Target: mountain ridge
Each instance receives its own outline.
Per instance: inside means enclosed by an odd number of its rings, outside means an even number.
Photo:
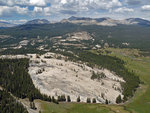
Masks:
[[[39,24],[50,24],[54,23],[52,24],[59,23],[70,23],[84,25],[93,25],[106,26],[110,26],[125,25],[139,25],[150,26],[150,21],[148,20],[147,20],[140,18],[130,18],[119,20],[110,18],[110,17],[95,18],[85,17],[78,17],[72,16],[66,19],[64,19],[58,22],[51,22],[45,19],[37,19],[31,20],[25,23],[25,25],[37,24],[41,25]]]
[[[63,23],[67,22],[71,23],[85,25],[94,25],[109,26],[116,26],[120,24],[125,25],[143,25],[147,26],[147,25],[149,26],[150,25],[150,21],[148,20],[143,19],[139,18],[130,18],[119,20],[114,19],[107,17],[97,18],[81,17],[77,17],[73,16],[67,19],[64,19],[60,22]]]

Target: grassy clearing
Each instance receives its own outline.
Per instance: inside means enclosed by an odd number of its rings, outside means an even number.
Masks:
[[[133,109],[138,112],[141,113],[149,113],[150,111],[150,59],[148,58],[142,58],[142,60],[140,61],[132,61],[129,66],[129,68],[133,68],[136,72],[137,74],[144,83],[144,84],[140,89],[142,90],[138,90],[137,94],[131,103],[127,104],[127,108],[132,109]]]
[[[138,88],[133,98],[132,98],[127,102],[123,105],[111,105],[93,104],[84,104],[66,103],[62,103],[58,105],[51,103],[40,101],[39,102],[41,103],[43,111],[43,113],[149,113],[150,111],[150,57],[144,57],[140,56],[139,51],[134,49],[120,49],[108,48],[108,49],[96,51],[90,51],[96,54],[100,53],[105,54],[112,56],[115,56],[125,61],[126,63],[126,65],[125,65],[130,71],[134,71],[135,72],[138,77],[139,75],[140,80],[144,82],[144,84],[142,84],[141,83],[140,88]]]
[[[75,103],[61,103],[57,105],[57,104],[52,103],[39,100],[37,100],[36,103],[40,103],[42,109],[42,113],[130,113],[129,111],[124,109],[124,106],[118,105],[110,105],[98,104],[94,104],[78,103],[79,104]]]
[[[79,104],[73,103],[61,103],[57,105],[56,104],[43,101],[38,100],[39,103],[41,103],[42,111],[42,113],[131,113],[127,111],[125,111],[123,106],[113,105],[108,105],[98,104],[94,104],[78,103]]]
[[[141,86],[137,91],[134,97],[125,104],[127,110],[129,110],[133,112],[142,113],[149,113],[150,111],[150,58],[148,57],[143,57],[139,55],[137,50],[125,49],[116,49],[110,48],[106,50],[108,50],[113,52],[109,55],[116,56],[122,59],[126,62],[126,66],[129,70],[133,70],[136,74],[138,77],[139,75],[140,80],[144,82]]]

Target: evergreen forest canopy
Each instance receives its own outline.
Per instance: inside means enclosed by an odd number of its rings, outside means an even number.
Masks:
[[[39,98],[41,95],[38,89],[36,89],[29,74],[28,73],[29,60],[27,59],[0,59],[0,86],[4,87],[7,91],[11,92],[14,96],[21,98],[27,98],[25,97],[32,98]]]
[[[0,113],[28,113],[28,112],[24,107],[24,106],[15,100],[8,92],[3,90],[2,92],[0,89]]]

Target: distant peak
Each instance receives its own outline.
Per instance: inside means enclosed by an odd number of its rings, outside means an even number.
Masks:
[[[50,22],[48,20],[44,19],[33,19],[35,20],[31,20],[26,23],[27,24],[49,24]]]

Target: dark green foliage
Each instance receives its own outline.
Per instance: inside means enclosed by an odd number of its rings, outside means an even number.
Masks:
[[[96,99],[94,98],[93,97],[92,103],[96,103]]]
[[[91,103],[91,99],[89,98],[87,98],[87,103]]]
[[[53,58],[54,57],[48,56],[44,56],[44,58],[49,59]]]
[[[55,99],[53,95],[52,98],[52,102],[55,102]]]
[[[77,99],[77,102],[80,102],[80,95]]]
[[[66,101],[66,99],[65,95],[62,95],[61,97],[62,101]]]
[[[51,37],[58,36],[66,34],[70,32],[73,32],[77,30],[78,26],[78,25],[67,23],[58,23],[54,24],[49,24],[37,25],[39,24],[33,25],[23,25],[11,28],[5,29],[1,29],[0,32],[2,34],[8,34],[10,35],[18,38],[23,37],[36,38],[38,36],[42,37],[49,36]]]
[[[66,100],[66,99],[65,95],[60,95],[62,96],[58,96],[58,101],[61,102],[65,102]]]
[[[1,54],[9,54],[13,55],[20,54],[31,53],[31,54],[35,53],[42,54],[46,52],[44,52],[36,49],[30,48],[26,49],[22,48],[18,49],[8,49],[4,51],[1,52]]]
[[[67,102],[71,102],[70,96],[67,96]]]
[[[30,93],[28,97],[30,102],[33,102],[34,99],[32,93]]]
[[[29,60],[27,59],[0,59],[0,85],[6,89],[6,90],[10,92],[15,96],[20,98],[24,98],[28,97],[30,101],[34,101],[32,100],[42,98],[42,96],[39,91],[40,90],[36,89],[32,82],[32,81],[29,74],[28,73]]]
[[[44,94],[43,97],[43,99],[42,100],[50,102],[52,101],[51,96],[48,96]]]
[[[116,103],[118,104],[122,102],[121,95],[119,95],[116,99]]]
[[[150,37],[149,39],[150,33],[150,26],[146,26],[130,25],[120,25],[111,27],[103,26],[89,25],[91,26],[82,26],[82,30],[83,28],[86,32],[87,31],[92,34],[93,32],[95,40],[94,44],[101,44],[103,47],[103,43],[101,43],[101,40],[103,40],[109,44],[111,46],[113,44],[116,46],[114,47],[127,48],[136,48],[144,50],[149,50],[150,52]],[[127,46],[121,44],[125,42],[131,43],[129,44],[131,45]],[[108,36],[111,36],[111,38],[108,38]]]
[[[58,100],[60,103],[61,99],[61,96],[58,96]],[[52,99],[53,101],[53,96]]]
[[[17,102],[8,92],[4,91],[1,91],[0,89],[0,113],[29,113],[27,111],[22,104]]]
[[[107,99],[105,100],[105,104],[108,104],[109,103]]]
[[[97,73],[97,75],[94,71],[91,77],[91,79],[95,80],[94,79],[100,80],[101,78],[105,78],[107,76],[103,73]]]

